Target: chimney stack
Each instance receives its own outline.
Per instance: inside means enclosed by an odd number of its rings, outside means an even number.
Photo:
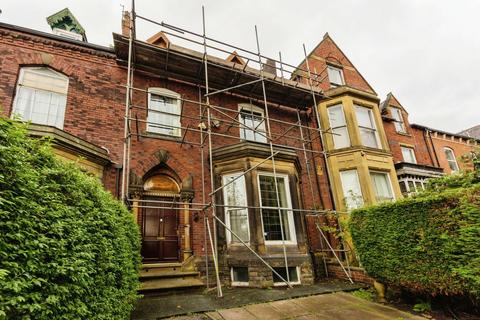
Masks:
[[[268,58],[267,59],[265,64],[263,64],[263,70],[264,72],[272,74],[276,76],[277,75],[276,64],[275,60]]]
[[[130,14],[128,11],[123,11],[122,16],[122,21],[121,25],[122,29],[122,35],[126,37],[129,37],[130,33],[130,23],[131,19]]]

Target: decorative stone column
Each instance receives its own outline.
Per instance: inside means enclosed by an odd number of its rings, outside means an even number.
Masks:
[[[183,261],[185,261],[193,255],[193,251],[191,245],[191,236],[190,213],[190,204],[194,196],[193,185],[193,179],[191,175],[190,175],[182,181],[182,189],[180,193],[183,208],[182,213],[183,211],[184,229],[184,240],[183,257]]]

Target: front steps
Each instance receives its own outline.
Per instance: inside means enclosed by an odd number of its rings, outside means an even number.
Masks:
[[[204,286],[203,282],[199,279],[199,272],[186,270],[183,268],[181,263],[157,263],[155,264],[144,264],[141,269],[140,276],[141,285],[140,290],[141,292],[160,291],[164,291],[177,289],[194,288],[198,288]]]

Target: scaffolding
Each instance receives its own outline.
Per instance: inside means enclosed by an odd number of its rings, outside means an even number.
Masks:
[[[135,10],[135,0],[131,2],[129,36],[114,35],[115,46],[120,60],[126,61],[127,74],[125,103],[123,167],[121,190],[121,198],[135,208],[183,209],[175,207],[176,197],[172,201],[131,199],[130,194],[130,172],[132,143],[141,139],[165,139],[152,135],[145,134],[138,130],[140,126],[156,126],[155,122],[139,118],[138,113],[154,112],[158,115],[171,116],[180,116],[180,124],[162,124],[161,127],[182,132],[181,138],[174,141],[180,144],[199,148],[201,160],[201,175],[202,179],[201,202],[190,202],[188,211],[203,214],[206,279],[209,287],[209,254],[213,262],[218,297],[223,295],[218,261],[217,224],[226,230],[289,287],[292,287],[288,266],[288,256],[282,215],[292,212],[317,217],[336,211],[317,209],[323,207],[315,160],[323,161],[328,180],[331,182],[322,133],[334,134],[327,130],[322,130],[317,105],[317,100],[328,98],[318,87],[325,80],[326,68],[318,74],[311,71],[306,50],[303,44],[306,69],[284,63],[280,51],[278,60],[262,55],[257,27],[255,27],[256,53],[206,36],[205,12],[202,6],[202,34],[138,15]],[[275,210],[278,214],[285,267],[285,278],[281,275],[259,254],[227,225],[217,214],[217,209],[233,209],[262,210],[262,206],[233,206],[216,202],[217,193],[244,175],[267,162],[271,164],[276,202]],[[263,139],[268,146],[269,156],[233,179],[215,188],[213,149],[216,138],[239,141],[239,135],[230,132],[232,128],[249,131]],[[133,102],[134,93],[149,95],[148,89],[134,86],[134,74],[140,65],[138,72],[156,75],[161,72],[164,78],[198,87],[198,100],[182,96],[178,97],[183,110],[185,106],[198,108],[198,115],[181,111],[180,115],[174,113],[149,109]],[[302,154],[303,162],[313,209],[281,208],[276,160],[283,147]],[[136,39],[136,23],[137,19],[159,26],[165,34],[201,47],[203,52],[195,51],[167,43],[166,47],[159,47]],[[227,95],[262,105],[265,114],[261,115],[251,113],[252,118],[258,119],[258,124],[242,122],[239,117],[241,111],[212,103],[211,98],[218,94]],[[342,267],[348,279],[352,282],[349,265],[345,268],[337,253],[346,251],[333,248],[317,220],[315,225],[321,235],[320,242],[323,251],[332,253]],[[271,108],[296,113],[296,122],[291,122],[271,116]],[[234,54],[244,63],[228,62],[209,54],[209,50],[223,54]],[[227,128],[221,132],[211,129],[220,125]],[[284,128],[283,132],[273,132],[272,126]],[[155,58],[155,67],[149,62],[148,55]],[[314,119],[311,124],[307,121],[309,113]],[[208,164],[209,180],[205,171]],[[228,79],[218,76],[228,74]]]

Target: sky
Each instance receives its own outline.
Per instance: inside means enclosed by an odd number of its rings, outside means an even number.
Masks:
[[[256,47],[254,26],[257,24],[262,54],[276,58],[282,52],[282,60],[293,65],[300,63],[304,56],[302,44],[310,51],[328,33],[372,86],[382,100],[392,91],[407,111],[411,122],[450,132],[456,132],[480,124],[480,68],[480,1],[474,0],[443,1],[433,0],[334,0],[246,0],[238,1],[216,0],[135,0],[136,13],[156,21],[161,21],[197,32],[202,33],[202,4],[205,8],[207,36],[254,51]],[[49,1],[3,0],[0,4],[0,21],[33,29],[50,32],[46,17],[66,7],[70,9],[85,29],[89,42],[107,46],[112,44],[112,32],[120,32],[122,7],[130,9],[131,0],[61,0]],[[162,29],[157,25],[139,22],[137,26],[137,37],[144,40]],[[181,42],[171,38],[173,43],[182,44]]]

